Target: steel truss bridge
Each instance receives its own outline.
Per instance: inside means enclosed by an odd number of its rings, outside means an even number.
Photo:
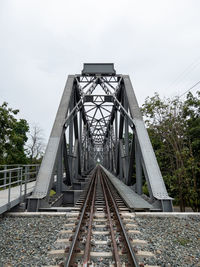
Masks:
[[[168,195],[159,166],[146,129],[137,101],[131,81],[128,75],[116,74],[113,64],[85,64],[82,73],[77,75],[69,75],[67,80],[43,160],[38,174],[34,191],[32,195],[28,200],[28,211],[35,211],[50,207],[52,202],[50,196],[50,192],[52,188],[56,191],[56,195],[54,203],[69,203],[70,199],[73,199],[72,204],[78,197],[78,193],[85,181],[84,177],[88,173],[98,164],[100,164],[125,184],[131,187],[134,193],[140,196],[143,194],[142,187],[145,180],[148,188],[149,196],[149,202],[156,208],[163,211],[173,211],[172,200]]]

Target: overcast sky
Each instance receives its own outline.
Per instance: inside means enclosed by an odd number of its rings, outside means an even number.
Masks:
[[[0,0],[0,105],[4,101],[8,102],[11,107],[20,109],[20,117],[26,119],[30,124],[37,123],[44,129],[46,138],[48,138],[68,74],[80,73],[83,62],[114,62],[117,73],[129,74],[131,78],[140,106],[147,96],[152,96],[156,90],[161,96],[169,97],[182,94],[193,85],[200,80],[200,0],[125,0],[121,1],[115,0],[86,0]],[[199,88],[196,87],[192,92]]]

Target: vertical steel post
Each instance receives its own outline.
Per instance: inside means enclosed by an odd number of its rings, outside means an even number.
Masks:
[[[27,183],[29,183],[30,179],[30,165],[28,165],[27,168]]]
[[[10,206],[11,192],[11,183],[12,179],[11,175],[12,175],[11,171],[9,171],[9,183],[8,196],[8,204],[7,205],[9,210],[11,206],[11,204]]]
[[[79,161],[79,157],[78,152],[79,154],[78,148],[79,144],[78,143],[78,139],[75,139],[75,143],[74,154],[75,158],[74,159],[74,166],[73,164],[74,168],[74,176],[76,180],[78,176]]]
[[[22,172],[23,168],[21,168],[20,171],[20,203],[22,200]]]
[[[118,116],[117,109],[115,109],[115,174],[118,175],[117,171],[118,167],[117,169],[118,154]]]
[[[90,163],[89,160],[90,162],[89,153],[90,147],[89,142],[89,138],[87,135],[87,153],[86,151],[87,155],[87,171],[88,171],[90,167]],[[88,136],[88,133],[87,134]]]
[[[18,169],[17,172],[17,177],[18,181],[17,185],[20,185],[20,169]],[[19,164],[18,167],[19,168],[20,168]]]
[[[26,197],[27,193],[27,180],[28,176],[27,178],[28,172],[28,166],[25,166],[25,185],[24,194]]]
[[[125,177],[125,182],[127,185],[128,181],[128,177],[129,161],[129,139],[128,120],[126,116],[124,123],[125,125],[125,131],[124,135],[125,143],[124,141],[125,145],[125,175],[124,173]],[[127,98],[125,92],[124,93],[124,107],[127,112],[128,112],[128,103]]]
[[[110,169],[111,173],[113,170],[113,166],[112,161],[113,163],[112,152],[112,136],[113,128],[114,127],[110,126],[110,136],[109,140],[110,146],[109,145],[110,149]]]
[[[108,134],[108,138],[106,143],[107,151],[107,163],[108,165],[107,164],[108,167],[106,168],[110,170],[110,144],[109,139],[110,141],[110,137]]]
[[[119,141],[119,172],[120,180],[123,180],[123,161],[122,163],[123,160],[121,156],[122,153],[121,148],[122,150],[121,145]]]
[[[4,166],[4,172],[5,170],[4,175],[4,185],[6,185],[7,181],[7,173],[6,169],[7,171],[7,166]]]
[[[60,148],[59,147],[58,157],[57,162],[58,160],[57,169],[57,176],[56,189],[56,193],[60,194],[62,191],[63,175],[63,141],[61,141]]]
[[[79,140],[80,138],[79,143],[79,151],[80,155],[81,167],[81,173],[83,170],[82,157],[83,153],[82,148],[82,110],[80,110],[79,115]]]
[[[72,159],[73,149],[73,118],[70,119],[69,128],[69,169],[71,174],[72,182],[74,178],[72,167],[73,157]],[[72,92],[70,106],[70,112],[71,112],[74,106],[74,92]]]
[[[132,178],[134,165],[135,159],[135,136],[133,131],[132,136],[130,151],[129,162],[128,175],[128,179],[127,184],[128,186],[132,185]]]
[[[141,158],[141,154],[138,140],[136,134],[135,135],[135,151],[136,167],[136,191],[140,196],[142,193],[142,169]]]

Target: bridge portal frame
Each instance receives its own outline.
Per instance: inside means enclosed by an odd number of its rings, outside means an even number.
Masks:
[[[172,201],[167,192],[158,163],[145,126],[130,79],[128,75],[119,75],[111,72],[106,77],[106,73],[87,73],[80,75],[69,75],[66,84],[51,133],[44,157],[39,171],[34,192],[28,202],[28,211],[36,211],[41,208],[50,207],[49,200],[50,190],[54,185],[57,194],[65,193],[69,195],[69,190],[73,189],[73,185],[83,174],[87,173],[99,162],[127,185],[132,186],[137,194],[142,195],[142,191],[143,179],[145,178],[148,188],[151,203],[157,208],[163,211],[173,211]],[[97,86],[101,88],[103,94],[95,94]],[[86,103],[91,103],[91,110],[88,109],[90,105]],[[90,113],[92,109],[94,111],[92,115]],[[96,115],[99,111],[99,117]],[[68,135],[66,139],[66,130]]]

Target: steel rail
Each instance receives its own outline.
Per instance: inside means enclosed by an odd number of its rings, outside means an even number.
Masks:
[[[104,180],[104,181],[106,185],[107,191],[108,189],[109,196],[112,202],[118,220],[126,243],[130,257],[131,261],[132,261],[131,266],[135,267],[139,267],[139,265],[134,252],[132,247],[130,243],[130,241],[127,235],[126,230],[120,216],[117,205],[115,202],[108,184],[107,177],[107,176],[103,170],[102,169],[102,173],[105,179]]]
[[[108,219],[108,224],[110,228],[110,231],[113,248],[113,255],[115,262],[115,267],[120,267],[122,266],[117,245],[113,225],[111,215],[110,206],[112,206],[120,227],[121,228],[121,232],[124,238],[128,252],[129,257],[131,266],[135,267],[139,267],[135,254],[131,245],[124,226],[119,213],[117,205],[115,201],[108,183],[107,176],[101,167],[97,167],[94,171],[91,180],[87,193],[85,202],[83,206],[78,225],[77,225],[76,229],[69,252],[65,261],[62,266],[66,267],[70,267],[73,259],[75,255],[76,251],[75,251],[80,232],[84,219],[84,217],[89,206],[88,205],[89,201],[91,200],[90,213],[87,236],[85,246],[83,258],[83,267],[87,267],[90,259],[90,249],[91,245],[90,244],[92,232],[92,224],[94,215],[94,211],[96,194],[97,180],[100,179],[101,185],[106,206],[106,210]]]
[[[69,254],[68,252],[67,258],[64,263],[64,267],[69,267],[71,263],[71,261],[73,257],[74,250],[77,242],[79,233],[80,233],[80,229],[82,224],[83,218],[85,214],[86,209],[88,202],[92,189],[92,187],[94,183],[96,176],[97,169],[95,169],[90,185],[88,190],[86,200],[83,207],[79,221],[79,222],[76,229],[71,246],[70,247]]]
[[[106,193],[104,184],[102,175],[101,174],[100,179],[101,183],[103,192],[106,205],[107,214],[109,222],[110,232],[111,232],[111,236],[113,247],[113,251],[115,262],[115,266],[120,267],[122,266],[120,262],[120,258],[119,255],[116,241],[114,233],[114,229],[112,224],[112,220],[109,206],[107,195]]]
[[[90,244],[92,232],[92,223],[94,215],[95,198],[96,196],[97,179],[97,176],[99,172],[98,168],[96,174],[94,188],[93,193],[92,202],[90,210],[90,216],[89,220],[88,229],[87,237],[85,247],[83,259],[83,267],[87,267],[88,266],[88,262],[90,257],[90,249],[91,245]]]

